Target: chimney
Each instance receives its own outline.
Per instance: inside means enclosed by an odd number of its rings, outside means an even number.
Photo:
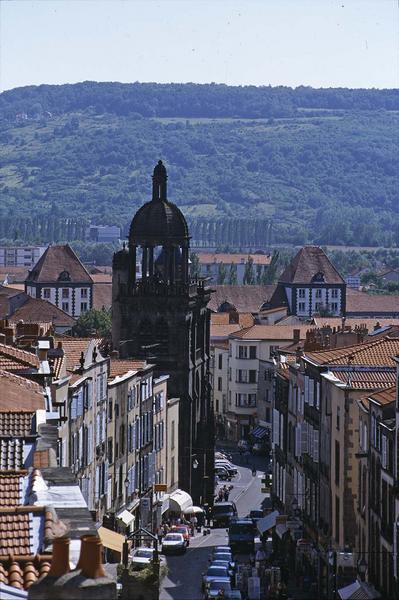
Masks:
[[[115,359],[119,359],[119,351],[117,350],[112,350],[110,356],[111,358]]]
[[[294,344],[298,344],[300,340],[300,329],[293,329],[293,342]]]
[[[53,556],[50,570],[47,577],[59,577],[70,571],[69,560],[69,551],[70,539],[67,537],[58,537],[53,540]]]
[[[300,346],[298,345],[296,349],[296,362],[299,363],[301,358],[303,354],[303,352]]]

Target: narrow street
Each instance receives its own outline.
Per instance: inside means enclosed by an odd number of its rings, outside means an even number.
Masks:
[[[226,529],[222,528],[211,529],[211,534],[205,536],[201,533],[190,539],[190,545],[185,555],[181,556],[167,556],[167,563],[169,571],[161,586],[160,600],[202,600],[203,596],[201,589],[201,574],[208,568],[208,560],[212,547],[219,545],[224,545],[228,543]],[[238,468],[238,474],[232,481],[233,488],[229,499],[236,503],[239,516],[246,516],[250,510],[260,508],[263,497],[261,490],[261,479],[266,463],[264,457],[249,457],[249,465],[243,465],[245,459],[238,454],[233,454],[232,461]],[[258,470],[256,477],[252,476],[251,468],[254,464]]]

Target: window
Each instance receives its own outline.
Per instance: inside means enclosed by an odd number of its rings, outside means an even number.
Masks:
[[[298,311],[301,312],[305,312],[305,303],[303,302],[299,302],[298,305]]]
[[[331,297],[334,298],[338,298],[338,294],[339,290],[337,289],[332,289],[331,292]]]
[[[218,366],[219,370],[221,370],[223,366],[223,355],[220,353],[218,356]]]
[[[246,346],[238,346],[238,357],[236,358],[244,359],[248,358],[248,347]]]
[[[336,485],[339,485],[340,481],[340,446],[338,441],[336,439],[335,444],[335,481]]]
[[[69,297],[69,289],[67,288],[63,288],[62,291],[62,299],[68,299]]]
[[[222,391],[222,377],[218,377],[218,391]]]
[[[82,298],[87,298],[88,296],[88,289],[86,288],[81,288],[81,298],[84,299]]]
[[[248,394],[248,406],[255,407],[256,405],[256,394]]]
[[[248,374],[249,376],[248,380],[250,384],[251,383],[256,383],[257,381],[257,371],[255,370],[249,370]]]
[[[337,312],[338,310],[338,303],[336,302],[332,302],[331,305],[331,311],[333,312]]]
[[[322,291],[319,287],[319,289],[316,289],[315,293],[315,297],[317,298],[321,298],[322,296]]]
[[[266,422],[271,423],[271,409],[267,407],[266,410],[266,415],[265,413],[266,418]]]
[[[315,310],[320,310],[320,309],[322,305],[322,303],[320,302],[315,302]]]
[[[108,441],[107,456],[108,454],[108,461],[111,465],[113,462],[113,443],[112,438],[109,438]]]
[[[51,295],[51,289],[49,288],[44,288],[43,291],[43,298],[46,299],[50,299]]]
[[[340,428],[340,408],[341,407],[337,406],[336,421],[336,428],[339,432]]]
[[[174,419],[171,423],[171,449],[174,449],[175,447],[175,423]],[[174,468],[172,468],[172,473],[174,473]]]
[[[62,302],[62,310],[65,312],[69,312],[69,302]]]
[[[175,482],[175,458],[173,455],[171,458],[171,480],[170,485],[173,486]]]
[[[301,288],[302,289],[298,289],[298,297],[301,298],[305,298],[305,289]]]
[[[337,543],[339,544],[339,540],[340,520],[340,500],[338,496],[336,496],[335,501],[335,538]]]
[[[87,310],[87,303],[85,302],[81,302],[80,308],[81,306],[81,312],[86,312]]]
[[[236,373],[236,381],[240,383],[247,383],[248,381],[248,370],[238,369]]]
[[[256,359],[257,352],[255,351],[257,350],[256,346],[250,346],[249,349],[249,355],[250,359]]]

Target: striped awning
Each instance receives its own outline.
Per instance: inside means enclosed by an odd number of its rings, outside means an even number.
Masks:
[[[262,439],[268,435],[269,435],[269,430],[266,428],[262,426],[257,426],[250,434],[250,435],[258,439]]]

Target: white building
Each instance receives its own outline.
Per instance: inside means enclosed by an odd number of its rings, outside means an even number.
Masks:
[[[210,277],[213,283],[218,283],[220,264],[224,266],[226,274],[225,280],[219,283],[230,283],[229,278],[230,270],[233,264],[236,270],[236,285],[243,285],[245,269],[250,257],[253,263],[253,270],[255,279],[259,268],[263,274],[263,270],[269,266],[271,261],[271,256],[263,254],[253,254],[213,253],[198,252],[200,268],[200,273],[202,277]]]
[[[46,246],[2,246],[0,249],[0,267],[31,267],[37,262],[46,250]]]

